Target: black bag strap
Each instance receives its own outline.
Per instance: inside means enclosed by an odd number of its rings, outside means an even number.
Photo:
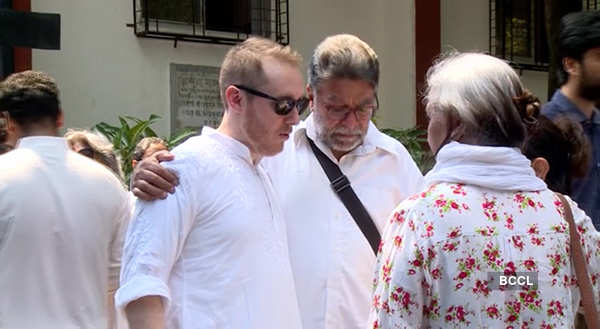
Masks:
[[[376,256],[381,241],[381,237],[372,219],[360,200],[355,193],[348,178],[343,174],[339,167],[320,150],[308,136],[306,136],[308,140],[312,150],[331,183],[330,185],[351,215],[361,231],[369,243]]]

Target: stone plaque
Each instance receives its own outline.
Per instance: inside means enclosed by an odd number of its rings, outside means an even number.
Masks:
[[[203,126],[218,127],[222,117],[223,112],[221,103],[218,83],[219,67],[179,64],[171,63],[170,67],[171,133],[175,132],[183,128],[192,128],[200,132]]]

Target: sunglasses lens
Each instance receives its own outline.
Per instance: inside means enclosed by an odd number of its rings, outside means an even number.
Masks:
[[[285,100],[283,100],[276,103],[275,112],[279,115],[286,115],[293,110],[294,105],[294,101]]]

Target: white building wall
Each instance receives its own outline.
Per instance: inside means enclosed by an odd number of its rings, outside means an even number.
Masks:
[[[455,49],[459,51],[478,51],[489,52],[489,0],[441,0],[441,32],[442,50],[446,50]],[[547,97],[547,72],[524,71],[519,72],[523,84],[542,100],[545,101]]]
[[[32,11],[61,14],[61,51],[33,50],[32,69],[45,71],[57,79],[60,88],[66,127],[88,127],[101,121],[116,123],[118,115],[131,115],[146,119],[151,112],[164,118],[155,126],[159,134],[166,135],[170,127],[169,64],[174,63],[219,66],[229,46],[181,42],[174,49],[172,41],[134,37],[133,29],[125,26],[133,21],[132,0],[51,0],[32,0]],[[380,87],[381,110],[378,115],[378,124],[387,127],[409,127],[415,123],[414,69],[414,17],[413,0],[379,0],[375,1],[351,0],[290,0],[290,34],[291,46],[298,50],[308,62],[312,50],[325,36],[337,33],[349,33],[356,34],[372,46],[380,57],[382,68]]]

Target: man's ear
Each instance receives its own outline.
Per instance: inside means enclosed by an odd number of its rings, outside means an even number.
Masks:
[[[225,101],[228,104],[224,104],[227,109],[235,113],[240,113],[243,109],[243,98],[241,92],[237,87],[231,85],[226,88],[224,95]]]
[[[564,57],[562,60],[562,66],[565,72],[567,72],[570,76],[572,75],[574,76],[579,75],[579,69],[580,63],[576,59],[569,57]]]
[[[542,157],[538,157],[534,159],[533,159],[531,163],[531,165],[537,177],[543,180],[545,180],[550,168],[548,161],[544,158]]]
[[[132,159],[132,168],[135,168],[136,164],[137,166],[138,161],[134,159]]]

